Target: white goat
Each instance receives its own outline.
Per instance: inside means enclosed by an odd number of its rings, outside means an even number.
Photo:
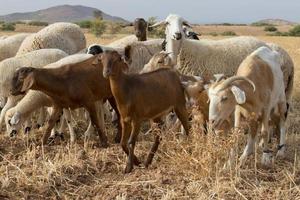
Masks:
[[[263,149],[262,164],[266,165],[270,165],[272,160],[272,151],[268,144],[269,138],[269,120],[273,111],[278,109],[280,117],[280,140],[277,155],[282,156],[284,155],[285,147],[285,123],[287,111],[284,81],[283,74],[281,70],[281,62],[279,53],[266,47],[261,47],[250,55],[241,63],[235,76],[212,84],[208,91],[210,101],[209,110],[209,119],[214,128],[222,124],[223,121],[229,118],[229,117],[236,107],[237,114],[242,115],[248,120],[251,127],[251,132],[248,136],[247,144],[240,160],[242,165],[248,156],[254,152],[254,146],[257,134],[257,129],[261,123],[261,132],[264,140]],[[239,117],[235,117],[235,125],[239,126]]]

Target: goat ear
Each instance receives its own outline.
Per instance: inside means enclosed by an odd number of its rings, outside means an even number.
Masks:
[[[246,97],[245,92],[238,87],[236,86],[232,86],[231,89],[232,92],[235,97],[237,103],[240,104],[244,104],[246,101]]]
[[[29,75],[27,75],[24,80],[23,83],[21,90],[21,92],[25,92],[31,88],[34,82],[33,78]]]
[[[16,112],[13,116],[9,121],[10,121],[10,125],[15,125],[19,123],[20,121],[20,113],[18,112]]]

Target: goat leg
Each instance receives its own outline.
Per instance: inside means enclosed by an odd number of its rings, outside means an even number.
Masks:
[[[87,111],[88,109],[89,115],[90,113],[91,122],[95,128],[95,129],[98,133],[100,139],[100,143],[102,148],[106,148],[108,147],[108,143],[106,135],[104,134],[102,130],[99,122],[98,117],[96,110],[96,106],[94,102],[93,104],[86,106]]]
[[[154,156],[157,150],[160,143],[160,136],[158,135],[156,135],[155,140],[155,142],[154,142],[148,155],[145,163],[145,167],[148,168],[148,167],[152,162]]]
[[[132,129],[129,140],[128,141],[128,146],[129,152],[127,164],[125,169],[125,173],[130,173],[132,171],[134,162],[135,155],[134,154],[134,150],[136,142],[140,127],[140,123],[132,121],[131,125]]]
[[[121,135],[122,131],[120,120],[120,114],[117,108],[117,106],[114,98],[109,98],[108,100],[110,104],[115,111],[117,115],[117,132],[114,139],[115,143],[120,143],[121,139]]]
[[[48,139],[51,133],[51,131],[55,125],[60,116],[61,112],[62,112],[62,108],[55,106],[54,106],[49,120],[47,126],[46,131],[43,137],[43,144],[46,144],[52,141],[48,141]]]

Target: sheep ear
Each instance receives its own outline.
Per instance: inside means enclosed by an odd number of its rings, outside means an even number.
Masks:
[[[18,112],[16,112],[10,120],[10,125],[15,125],[19,123],[20,121],[20,113]]]
[[[25,92],[31,88],[34,83],[34,82],[33,78],[29,75],[27,75],[23,82],[22,89],[21,87],[21,92]]]
[[[238,87],[236,86],[232,86],[231,89],[232,92],[235,97],[236,100],[238,104],[244,104],[246,101],[246,97],[245,92]]]
[[[188,27],[191,28],[192,28],[192,25],[187,22],[188,21],[183,21],[183,25]]]

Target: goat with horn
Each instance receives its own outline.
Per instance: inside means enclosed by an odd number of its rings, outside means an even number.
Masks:
[[[272,162],[273,152],[270,147],[269,140],[269,121],[272,115],[270,114],[279,115],[280,120],[279,124],[280,128],[280,139],[278,147],[277,156],[283,156],[285,149],[285,126],[287,107],[284,82],[283,73],[280,67],[280,57],[278,52],[266,47],[260,47],[246,58],[239,67],[235,76],[213,83],[209,88],[208,93],[210,101],[209,110],[209,119],[213,127],[216,128],[221,125],[224,120],[228,119],[235,109],[235,125],[236,127],[240,126],[240,116],[242,115],[249,123],[251,132],[248,136],[247,144],[241,157],[240,158],[240,164],[243,164],[247,157],[254,152],[255,141],[257,137],[258,128],[261,124],[261,132],[264,142],[263,147],[262,164],[269,166]],[[275,109],[278,113],[273,112]]]

